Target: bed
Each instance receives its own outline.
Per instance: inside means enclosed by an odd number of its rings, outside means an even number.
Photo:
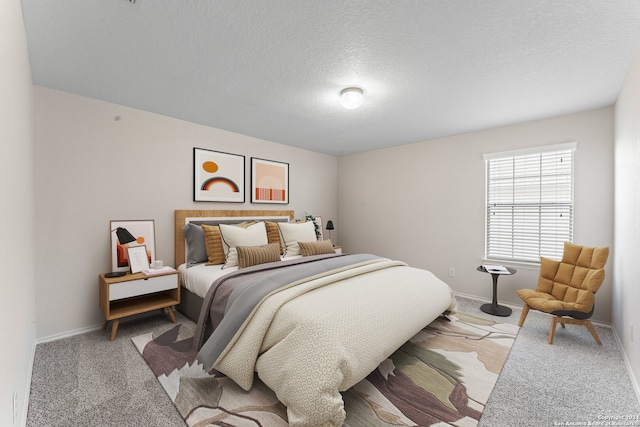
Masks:
[[[220,266],[208,266],[203,262],[187,269],[187,262],[190,255],[201,261],[197,254],[199,248],[190,247],[183,229],[187,224],[198,225],[204,224],[215,226],[221,224],[236,224],[256,220],[275,222],[288,222],[294,220],[294,211],[290,210],[175,210],[174,216],[175,258],[175,265],[180,273],[181,287],[181,296],[178,310],[194,322],[198,321],[200,310],[206,291],[211,283],[206,281],[212,276],[214,277],[224,272],[211,273],[212,270],[221,270]],[[227,272],[235,270],[231,268]]]
[[[311,224],[293,222],[293,211],[180,211],[175,212],[176,260],[182,283],[181,304],[178,309],[197,323],[194,345],[198,360],[211,373],[227,375],[245,390],[251,389],[256,373],[286,407],[290,426],[341,426],[345,418],[344,405],[340,394],[364,378],[392,353],[438,316],[455,311],[455,299],[449,286],[427,271],[410,267],[404,263],[370,254],[336,254],[329,242],[314,242],[316,234],[310,235]],[[199,227],[206,231],[206,240],[210,244],[219,231],[225,252],[224,264],[214,264],[223,258],[207,254],[207,262],[194,263],[194,232]]]

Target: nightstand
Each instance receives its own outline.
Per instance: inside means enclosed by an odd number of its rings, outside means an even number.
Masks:
[[[333,245],[334,249],[337,254],[342,254],[342,246]]]
[[[103,273],[99,275],[99,301],[100,309],[105,317],[104,330],[107,326],[109,321],[114,320],[111,330],[110,341],[114,340],[121,318],[160,309],[163,314],[166,307],[172,323],[176,323],[175,316],[171,307],[180,303],[179,277],[177,270],[172,272],[149,276],[139,273],[110,278],[105,277]]]

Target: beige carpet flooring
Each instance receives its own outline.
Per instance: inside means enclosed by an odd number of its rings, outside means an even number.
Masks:
[[[480,421],[480,426],[555,426],[573,423],[595,423],[614,417],[640,417],[640,406],[611,328],[595,326],[604,345],[598,346],[585,327],[568,325],[565,330],[558,328],[554,345],[547,344],[550,317],[532,311],[517,338]],[[108,331],[99,330],[55,341],[37,345],[33,370],[27,426],[181,426],[185,424],[149,368],[132,343],[131,338],[159,328],[171,328],[173,324],[159,314],[122,321],[115,341],[109,342]],[[516,324],[520,314],[519,308],[508,318],[497,318],[479,311],[481,301],[459,297],[459,310],[467,313]],[[640,426],[639,419],[625,425]],[[178,313],[178,322],[188,321]]]

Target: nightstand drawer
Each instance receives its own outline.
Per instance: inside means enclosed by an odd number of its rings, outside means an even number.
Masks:
[[[114,283],[109,286],[109,300],[112,301],[146,294],[159,292],[172,289],[176,289],[178,285],[177,274],[161,275],[144,279],[132,280],[118,283]]]

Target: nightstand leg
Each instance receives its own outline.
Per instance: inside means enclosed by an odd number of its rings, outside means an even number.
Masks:
[[[105,330],[108,324],[108,320],[105,320],[104,325],[103,323],[103,328],[101,329]]]
[[[110,341],[113,341],[115,338],[119,324],[119,319],[115,319],[112,325],[110,339]]]
[[[167,307],[167,309],[169,316],[173,323],[176,323],[176,319],[174,313],[172,309],[172,307]]]

